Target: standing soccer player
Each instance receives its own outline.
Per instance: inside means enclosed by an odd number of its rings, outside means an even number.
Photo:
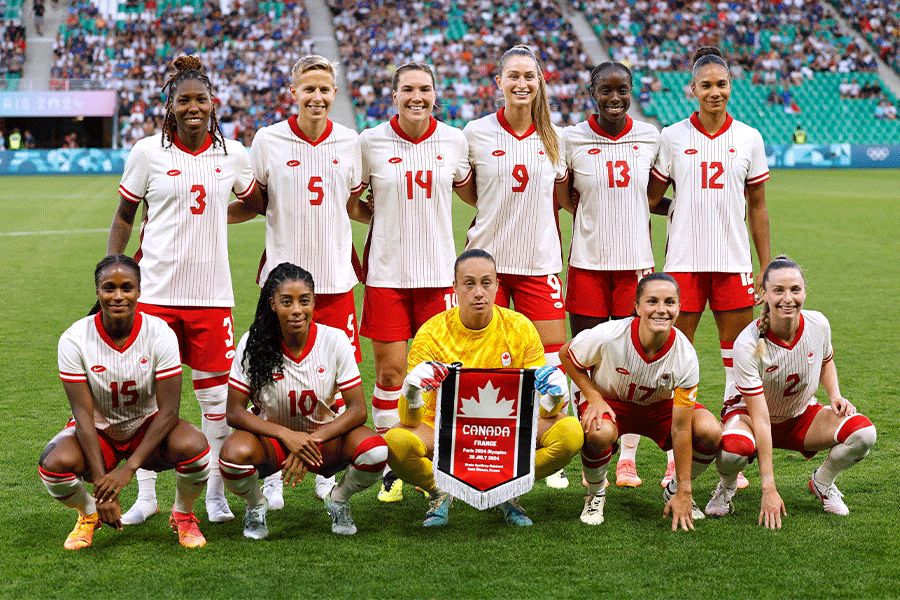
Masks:
[[[94,276],[100,312],[77,321],[64,333],[59,342],[59,373],[73,413],[68,425],[54,437],[41,454],[38,471],[50,495],[79,513],[78,522],[63,544],[66,549],[75,550],[91,546],[95,530],[105,523],[120,531],[123,523],[119,495],[140,467],[156,471],[176,469],[176,495],[169,522],[184,547],[199,547],[206,544],[192,509],[209,475],[209,444],[196,427],[179,418],[182,370],[177,338],[162,319],[136,311],[141,291],[141,270],[132,258],[111,254],[98,263]],[[86,489],[85,479],[95,484],[93,496]]]
[[[630,71],[624,64],[607,62],[596,66],[591,73],[591,93],[599,111],[586,120],[563,130],[567,164],[572,173],[571,184],[577,192],[578,204],[574,208],[573,232],[566,286],[566,304],[573,338],[582,332],[610,319],[622,319],[631,315],[637,286],[641,278],[653,271],[654,263],[650,234],[650,215],[647,197],[647,189],[652,163],[657,151],[659,134],[655,127],[647,123],[632,120],[627,114],[632,98],[633,77]],[[622,448],[616,470],[616,482],[618,486],[635,487],[643,483],[636,472],[635,457],[640,435],[626,434],[621,437]],[[573,398],[579,395],[573,382]]]
[[[364,255],[365,289],[360,334],[371,339],[374,353],[376,381],[372,402],[372,418],[377,431],[382,434],[399,422],[397,406],[406,372],[407,343],[426,320],[455,305],[452,283],[455,252],[451,213],[453,190],[471,180],[471,171],[468,161],[468,145],[462,132],[437,121],[431,114],[436,98],[434,74],[425,63],[411,62],[398,67],[392,78],[393,99],[399,113],[389,121],[360,134],[363,168],[363,185],[372,187],[374,207]],[[402,499],[402,484],[388,473],[379,499],[393,501]]]
[[[822,450],[830,450],[824,462],[810,477],[808,487],[829,514],[848,515],[849,510],[835,484],[837,475],[863,459],[875,443],[876,431],[870,420],[857,412],[854,406],[842,396],[837,377],[829,322],[822,313],[802,309],[806,296],[805,278],[799,266],[782,254],[771,262],[762,274],[762,313],[760,319],[743,330],[734,346],[735,371],[739,396],[723,408],[723,446],[715,462],[722,478],[706,507],[706,515],[724,516],[732,512],[737,474],[755,455],[759,460],[762,493],[759,524],[769,528],[780,528],[787,510],[775,486],[772,448],[795,450],[810,458]],[[814,396],[820,382],[830,398],[830,405],[821,405]]]
[[[695,54],[690,87],[698,100],[699,110],[689,118],[663,129],[648,191],[651,211],[660,212],[666,207],[662,198],[671,183],[675,189],[675,198],[667,208],[668,218],[665,269],[680,284],[682,309],[675,325],[692,341],[707,300],[716,321],[726,378],[724,401],[729,404],[736,395],[733,366],[733,344],[740,332],[752,321],[755,299],[752,260],[747,233],[748,223],[761,271],[770,261],[769,222],[764,182],[770,177],[762,137],[758,131],[732,118],[727,109],[731,83],[728,67],[717,48],[701,48]]]
[[[284,262],[300,265],[311,273],[317,283],[315,321],[345,332],[353,345],[356,363],[362,362],[353,289],[359,281],[355,268],[350,217],[368,224],[370,216],[358,199],[361,191],[361,160],[357,133],[330,120],[328,115],[337,92],[334,67],[325,57],[310,55],[298,60],[293,67],[290,91],[297,104],[297,113],[286,120],[258,131],[250,151],[250,158],[255,177],[265,192],[266,200],[262,206],[250,206],[239,200],[229,206],[230,222],[238,222],[259,213],[266,216],[265,253],[261,262],[258,282],[262,285],[273,267]],[[266,478],[264,489],[271,509],[280,509],[284,505],[281,482],[277,477]],[[333,482],[317,477],[317,493],[323,497]],[[339,393],[335,401],[342,407],[343,401]]]
[[[138,141],[129,154],[119,189],[121,200],[112,222],[106,253],[121,254],[127,246],[138,205],[144,205],[140,247],[135,256],[144,273],[144,289],[139,310],[166,320],[178,338],[182,362],[191,367],[194,390],[203,413],[201,427],[210,444],[212,463],[205,502],[209,519],[216,522],[233,520],[217,465],[219,449],[230,431],[225,419],[228,374],[235,351],[232,310],[234,304],[227,246],[227,209],[232,192],[256,205],[260,202],[247,151],[239,142],[224,139],[216,121],[211,84],[197,57],[181,56],[173,62],[177,70],[161,90],[167,95],[164,132]],[[123,517],[123,524],[139,524],[159,510],[155,492],[155,472],[139,471],[139,499]]]

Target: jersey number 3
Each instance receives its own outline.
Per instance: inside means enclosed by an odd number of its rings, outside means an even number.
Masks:
[[[199,184],[196,184],[192,186],[190,191],[191,195],[190,209],[192,214],[196,215],[200,215],[204,212],[206,205],[205,199],[207,194],[203,185]]]

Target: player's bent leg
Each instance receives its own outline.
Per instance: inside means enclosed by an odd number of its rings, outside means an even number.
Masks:
[[[748,416],[744,415],[735,415],[727,420],[723,426],[721,447],[716,456],[715,461],[720,480],[704,510],[705,514],[712,516],[724,516],[734,511],[732,500],[738,488],[738,474],[744,469],[756,452],[755,442]]]
[[[551,419],[539,418],[538,429],[538,442],[535,454],[535,479],[539,480],[565,467],[581,449],[584,442],[584,434],[580,422],[573,417],[558,415]]]
[[[641,437],[637,434],[626,434],[620,437],[621,448],[616,468],[616,485],[620,487],[639,487],[643,482],[637,474],[635,461],[637,448]]]
[[[584,506],[580,518],[582,522],[592,525],[600,525],[604,520],[603,511],[606,499],[606,483],[608,468],[613,452],[613,446],[619,437],[619,431],[616,425],[611,421],[605,419],[600,422],[600,429],[585,434],[584,443],[581,450],[581,457],[583,468],[583,476],[587,487]]]
[[[344,441],[343,454],[351,460],[342,478],[324,499],[324,505],[332,520],[332,532],[339,534],[350,535],[355,534],[357,530],[349,509],[349,497],[377,483],[387,463],[388,449],[385,440],[367,427],[357,427],[345,436]]]
[[[74,435],[74,427],[70,435],[66,430],[52,439],[41,455],[39,462],[39,473],[42,481],[50,495],[60,501],[63,505],[77,510],[79,515],[76,525],[64,541],[64,548],[72,550],[82,549],[91,545],[95,530],[101,527],[93,496],[88,491],[82,477],[75,474],[84,471],[84,458],[80,447]]]
[[[843,495],[835,485],[835,480],[840,473],[864,459],[876,441],[877,436],[875,428],[868,418],[860,414],[842,417],[837,416],[833,411],[826,407],[818,412],[811,425],[804,441],[804,446],[811,450],[823,446],[831,445],[828,455],[823,463],[812,475],[809,482],[809,490],[822,502],[824,511],[840,515],[849,515],[849,509],[842,499]],[[826,436],[831,433],[830,444]]]
[[[211,372],[192,370],[193,387],[201,410],[201,428],[208,441],[211,451],[210,477],[207,485],[206,506],[209,520],[215,522],[231,521],[234,517],[224,496],[224,485],[219,470],[218,461],[220,449],[231,430],[227,423],[225,412],[226,408],[228,372]]]
[[[162,458],[170,464],[175,463],[176,494],[170,517],[170,526],[177,533],[180,545],[190,548],[205,546],[206,541],[199,529],[197,519],[194,513],[194,504],[203,492],[209,478],[211,453],[205,437],[195,426],[180,418],[165,440],[165,451]],[[152,455],[144,465],[148,467],[153,460]]]
[[[388,447],[388,466],[402,480],[421,488],[433,496],[436,490],[432,469],[433,443],[433,429],[423,424],[419,424],[414,430],[403,427],[394,427],[383,436]],[[429,440],[432,448],[429,448]]]
[[[277,476],[277,465],[270,459],[274,454],[274,449],[266,448],[271,442],[247,431],[235,430],[226,440],[221,449],[219,463],[225,486],[229,491],[242,498],[246,504],[244,536],[253,539],[262,539],[268,535],[266,520],[269,505],[259,485],[257,465],[267,465],[267,471],[274,469]]]
[[[692,449],[693,450],[691,479],[695,480],[715,459],[721,445],[722,435],[722,429],[719,421],[707,409],[697,409],[692,412]]]
[[[134,525],[142,523],[155,514],[159,513],[159,508],[156,493],[157,472],[145,469],[138,469],[135,476],[138,487],[138,493],[137,498],[133,505],[122,515],[121,522],[125,525]]]

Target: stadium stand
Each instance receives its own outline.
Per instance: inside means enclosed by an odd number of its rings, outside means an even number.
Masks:
[[[900,0],[844,0],[840,2],[831,1],[835,7],[867,40],[876,49],[880,58],[900,73]]]
[[[218,2],[193,0],[163,0],[156,2],[121,4],[114,20],[104,18],[93,4],[76,0],[70,5],[67,23],[61,27],[55,46],[56,61],[51,71],[52,77],[62,79],[86,79],[119,90],[119,124],[122,147],[129,147],[137,140],[160,129],[165,111],[158,94],[172,70],[172,61],[180,54],[197,54],[203,61],[215,89],[218,101],[217,112],[225,134],[249,146],[257,129],[285,118],[294,102],[288,91],[291,67],[298,58],[314,50],[308,34],[309,26],[304,4],[295,2],[260,2],[258,8],[247,7],[225,16],[221,13]]]
[[[358,129],[364,129],[387,119],[392,114],[390,81],[394,67],[412,60],[425,60],[433,64],[436,72],[438,103],[434,116],[459,127],[470,120],[496,111],[502,98],[493,79],[496,74],[496,64],[503,50],[518,43],[526,43],[536,51],[544,64],[554,123],[561,126],[578,122],[591,112],[591,102],[587,89],[589,71],[592,65],[571,27],[555,3],[544,0],[537,2],[470,0],[445,1],[389,2],[385,0],[330,0],[329,5],[335,17],[335,30],[356,107]]]
[[[0,7],[0,14],[5,24],[2,28],[2,47],[0,47],[0,57],[2,61],[0,65],[0,78],[7,79],[17,79],[21,78],[27,54],[26,30],[22,23],[22,0],[2,0]],[[12,91],[15,86],[7,84],[2,89]]]

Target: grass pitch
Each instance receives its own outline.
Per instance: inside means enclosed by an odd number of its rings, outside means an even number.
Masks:
[[[69,409],[56,370],[56,345],[60,334],[94,303],[92,268],[104,253],[108,226],[117,203],[117,177],[0,178],[3,220],[0,224],[0,449],[0,598],[69,598],[81,594],[99,598],[585,598],[897,598],[900,578],[896,484],[900,474],[895,353],[900,344],[896,314],[900,180],[896,171],[778,171],[767,184],[774,255],[785,252],[807,269],[808,306],[830,318],[842,392],[876,423],[879,439],[869,458],[837,479],[852,513],[847,518],[825,515],[806,489],[806,480],[823,455],[808,461],[782,450],[775,453],[776,479],[788,510],[783,531],[767,531],[756,525],[760,496],[757,466],[746,470],[752,486],[736,495],[736,513],[725,519],[701,521],[693,533],[669,531],[658,482],[666,465],[663,453],[646,439],[639,445],[638,470],[645,484],[635,489],[609,488],[604,525],[589,528],[578,521],[583,499],[578,458],[569,467],[570,488],[557,492],[540,483],[522,501],[536,525],[526,529],[508,528],[497,511],[479,512],[459,502],[452,507],[450,525],[437,532],[420,528],[427,502],[408,485],[401,504],[379,504],[372,489],[353,498],[352,509],[360,533],[348,538],[331,534],[328,516],[313,495],[311,478],[286,494],[286,508],[269,514],[270,538],[257,542],[241,537],[243,506],[229,494],[236,521],[226,524],[208,524],[201,502],[197,510],[209,545],[193,552],[180,547],[164,516],[175,494],[172,473],[160,474],[158,491],[163,514],[121,533],[105,528],[97,532],[92,549],[66,552],[61,545],[76,516],[47,495],[35,468],[41,448],[65,423]],[[265,231],[259,218],[229,229],[237,337],[248,328],[259,293],[254,278]],[[714,412],[720,409],[724,380],[713,319],[705,315],[695,340],[701,364],[700,400]],[[712,469],[693,484],[697,503],[704,506],[717,480]],[[458,248],[474,211],[460,202],[454,208]],[[198,423],[198,408],[186,375],[181,416]],[[364,339],[362,377],[368,394],[374,383],[371,347]],[[662,267],[665,221],[654,216],[653,227],[658,269]],[[137,492],[134,483],[122,494],[127,507]],[[564,245],[568,247],[570,219],[563,215]],[[365,228],[355,227],[357,248],[361,249]],[[137,231],[128,250],[136,249]]]

